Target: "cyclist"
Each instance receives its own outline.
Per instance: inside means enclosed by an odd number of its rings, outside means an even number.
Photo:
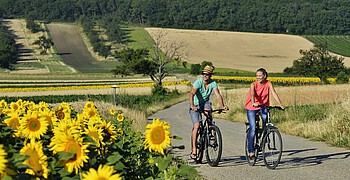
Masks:
[[[198,129],[202,120],[202,117],[198,110],[212,110],[212,105],[210,101],[210,96],[213,90],[216,96],[216,97],[220,104],[223,109],[227,110],[230,108],[224,104],[222,96],[218,88],[218,87],[217,83],[213,80],[211,78],[213,74],[213,69],[215,69],[211,66],[205,66],[203,70],[202,71],[202,77],[199,78],[194,82],[190,92],[189,97],[190,106],[189,111],[193,126],[191,138],[192,150],[190,157],[193,159],[197,159],[196,148],[196,139]]]
[[[284,107],[279,98],[271,82],[267,80],[268,75],[267,71],[263,68],[259,68],[256,72],[256,75],[257,81],[251,83],[246,100],[245,105],[245,107],[250,128],[249,132],[248,145],[249,158],[253,160],[255,159],[253,143],[254,139],[256,122],[255,121],[255,115],[259,112],[263,122],[263,126],[265,124],[267,116],[267,111],[266,106],[269,106],[269,93],[271,92],[274,98],[282,109],[284,109]]]

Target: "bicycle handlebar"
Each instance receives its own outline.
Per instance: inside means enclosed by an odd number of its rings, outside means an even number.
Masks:
[[[203,112],[202,113],[206,112],[210,112],[214,113],[215,112],[219,114],[223,113],[227,113],[225,111],[225,109],[221,109],[209,110],[200,110],[199,108],[199,112]]]
[[[279,106],[272,106],[260,105],[256,106],[258,107],[265,107],[269,109],[269,110],[272,109],[278,109],[283,111],[286,109]]]

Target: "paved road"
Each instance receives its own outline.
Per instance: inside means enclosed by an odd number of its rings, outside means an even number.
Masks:
[[[332,147],[320,142],[314,142],[298,137],[282,134],[284,146],[283,153],[280,165],[274,170],[269,170],[264,166],[263,161],[259,161],[255,166],[249,166],[246,162],[244,152],[245,125],[241,123],[236,123],[218,119],[215,119],[216,123],[220,128],[223,136],[223,153],[221,161],[217,167],[211,167],[207,164],[196,164],[188,157],[191,151],[190,144],[190,136],[192,124],[188,114],[188,102],[184,102],[175,105],[167,109],[158,112],[149,118],[156,117],[171,123],[171,134],[183,137],[183,140],[173,140],[173,145],[185,145],[185,150],[173,150],[177,155],[192,165],[207,179],[223,179],[227,180],[232,179],[306,179],[350,179],[350,173],[349,169],[350,159],[350,151],[345,149]]]

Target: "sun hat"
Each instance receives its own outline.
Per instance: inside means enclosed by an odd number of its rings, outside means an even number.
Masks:
[[[202,71],[202,73],[214,74],[213,73],[213,67],[208,65],[207,66],[206,65]]]

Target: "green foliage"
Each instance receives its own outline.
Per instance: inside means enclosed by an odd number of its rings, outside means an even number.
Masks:
[[[30,19],[26,19],[26,28],[30,30],[31,32],[36,33],[40,31],[41,30],[39,25],[36,23],[35,23],[33,19],[29,18]]]
[[[167,94],[167,89],[162,86],[155,85],[154,87],[153,85],[152,91],[152,95],[161,96],[163,96]]]
[[[50,47],[54,45],[54,43],[51,38],[46,38],[45,36],[41,36],[32,44],[39,45],[39,48],[42,49],[41,54],[46,54],[48,49],[52,48]]]
[[[8,29],[4,26],[0,24],[0,67],[3,68],[12,69],[11,64],[13,64],[17,63],[17,52],[18,48],[15,41],[10,35],[8,32]]]
[[[202,69],[201,70],[201,65],[199,64],[191,64],[190,73],[191,74],[195,75],[199,75],[200,74]]]
[[[148,60],[149,54],[148,50],[144,49],[137,49],[127,48],[120,51],[116,52],[116,56],[118,60],[122,63],[121,65],[112,70],[112,73],[116,75],[126,76],[135,74],[139,74],[150,75],[155,73],[156,66],[152,61]]]
[[[336,83],[341,84],[345,84],[349,82],[349,76],[344,72],[339,72],[337,75],[336,79]]]
[[[111,38],[117,41],[125,34],[119,32],[119,27],[122,22],[144,25],[151,27],[162,27],[186,29],[202,29],[236,31],[299,34],[350,34],[348,26],[350,19],[345,17],[344,14],[349,14],[349,2],[344,0],[306,1],[272,1],[258,0],[254,1],[250,0],[243,1],[237,0],[226,0],[218,1],[214,0],[204,1],[162,0],[158,1],[141,1],[137,0],[123,1],[112,1],[108,0],[92,1],[57,1],[37,0],[34,2],[31,0],[11,1],[5,0],[0,0],[0,15],[7,17],[35,17],[41,20],[73,22],[84,16],[90,19],[97,20],[102,19],[102,24]]]
[[[309,35],[304,37],[315,44],[327,44],[328,46],[329,51],[330,51],[337,54],[345,56],[350,57],[350,36],[348,35]]]
[[[212,62],[207,61],[203,61],[201,64],[201,70],[203,70],[205,66],[208,66],[206,65],[214,67]]]
[[[340,72],[345,71],[344,61],[343,63],[344,58],[331,55],[327,49],[327,45],[323,44],[319,45],[315,45],[311,50],[299,50],[302,57],[298,59],[293,61],[293,66],[284,70],[285,73],[289,74],[293,74],[305,76],[315,76],[319,78],[323,83],[327,83],[327,77],[334,77]]]
[[[180,93],[175,90],[170,93],[168,93],[164,96],[158,95],[138,95],[116,94],[116,104],[120,105],[126,108],[139,110],[146,111],[149,106],[156,104],[160,102],[165,102],[180,97]],[[99,101],[113,103],[114,100],[112,95],[105,95],[99,94],[101,95],[60,95],[54,96],[56,95],[42,96],[20,97],[0,97],[0,98],[5,100],[9,102],[13,101],[17,101],[19,99],[24,99],[38,103],[42,101],[49,103],[71,102],[82,101],[82,100],[89,101]]]

